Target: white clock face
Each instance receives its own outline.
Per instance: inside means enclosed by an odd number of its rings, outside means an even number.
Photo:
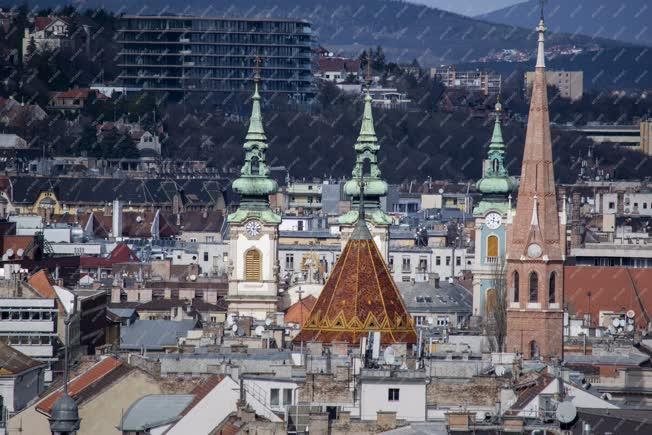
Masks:
[[[262,226],[259,221],[255,220],[254,220],[247,222],[245,225],[245,231],[248,237],[256,237],[260,235],[262,228]]]
[[[527,255],[532,258],[537,258],[541,256],[542,252],[542,249],[539,244],[533,243],[528,246],[527,251]]]
[[[486,215],[485,220],[486,223],[488,228],[492,229],[496,229],[500,227],[502,223],[502,218],[500,214],[495,212],[493,212]]]

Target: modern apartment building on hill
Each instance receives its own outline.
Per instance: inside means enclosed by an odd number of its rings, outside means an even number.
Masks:
[[[166,91],[235,92],[250,90],[258,55],[262,58],[261,67],[262,91],[284,93],[295,99],[302,100],[311,98],[314,93],[313,77],[311,67],[312,30],[309,22],[302,20],[280,19],[254,19],[180,16],[124,16],[119,20],[118,33],[120,74],[118,80],[120,85],[132,90],[147,89]]]

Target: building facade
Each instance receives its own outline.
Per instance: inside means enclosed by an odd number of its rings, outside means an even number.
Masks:
[[[557,88],[562,98],[569,99],[573,101],[581,99],[583,95],[583,71],[546,71],[547,86],[553,86]],[[525,72],[525,84],[528,95],[530,95],[535,78],[536,72]]]
[[[261,56],[266,59],[260,75],[265,79],[261,91],[283,93],[298,99],[310,98],[314,93],[311,66],[311,53],[312,33],[310,23],[302,20],[258,19],[174,16],[124,16],[120,21],[117,33],[117,41],[120,46],[119,59],[120,74],[119,81],[124,88],[137,90],[146,89],[165,91],[238,92],[246,91],[254,71],[256,57]]]

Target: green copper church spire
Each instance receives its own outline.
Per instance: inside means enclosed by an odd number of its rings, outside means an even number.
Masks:
[[[346,194],[353,197],[353,205],[352,210],[340,217],[339,222],[343,224],[353,224],[358,220],[359,214],[357,207],[360,196],[360,182],[364,177],[366,218],[377,224],[386,225],[392,224],[391,218],[380,209],[380,197],[387,195],[388,185],[381,177],[381,172],[378,166],[378,159],[377,152],[381,149],[375,132],[372,108],[372,99],[370,91],[371,81],[370,64],[368,60],[366,87],[364,99],[364,107],[360,132],[354,147],[356,154],[356,159],[352,173],[352,179],[346,182],[344,188]]]
[[[515,190],[516,184],[505,168],[505,146],[502,133],[501,122],[502,105],[498,99],[495,108],[495,119],[491,142],[489,146],[487,158],[483,161],[483,177],[477,182],[476,186],[479,192],[483,193],[483,198],[475,212],[481,211],[484,206],[489,206],[490,203],[500,202],[507,197],[509,193]]]
[[[268,223],[278,223],[282,219],[269,208],[269,195],[275,193],[278,188],[276,181],[268,177],[270,171],[266,161],[267,140],[264,130],[260,104],[261,98],[259,93],[260,71],[261,58],[257,56],[255,60],[254,91],[252,98],[252,110],[248,129],[243,147],[245,152],[245,160],[240,172],[240,177],[233,182],[232,187],[241,197],[240,204],[237,211],[229,215],[227,221],[237,223],[242,222],[250,217],[254,217]]]

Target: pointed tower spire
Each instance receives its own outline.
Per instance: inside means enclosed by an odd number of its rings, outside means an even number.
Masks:
[[[545,0],[541,0],[541,14],[539,23],[536,29],[538,33],[538,37],[537,58],[536,68],[545,68],[545,44],[544,46],[545,39],[544,35],[547,29],[544,22],[543,7],[545,3]]]
[[[240,172],[240,177],[233,182],[232,187],[241,197],[240,205],[237,211],[228,216],[228,222],[242,222],[250,216],[254,216],[268,223],[279,223],[281,218],[269,209],[269,195],[275,193],[278,188],[276,181],[269,177],[269,168],[266,161],[267,139],[265,134],[261,110],[261,98],[259,92],[259,84],[261,80],[261,68],[262,58],[257,55],[254,60],[254,90],[252,98],[252,107],[249,126],[243,147],[245,152],[244,163]]]
[[[389,225],[393,221],[380,208],[380,197],[387,195],[388,185],[381,177],[381,172],[378,166],[378,158],[377,154],[380,148],[375,131],[372,108],[372,97],[370,91],[372,81],[370,64],[371,52],[368,53],[367,70],[365,82],[364,101],[364,107],[359,136],[354,147],[356,154],[356,161],[352,173],[352,179],[346,182],[344,188],[347,195],[353,197],[354,207],[350,212],[340,217],[339,222],[343,224],[352,224],[358,220],[359,212],[355,209],[360,197],[360,181],[363,176],[366,180],[365,185],[367,202],[365,203],[366,217],[376,224],[383,225]]]

